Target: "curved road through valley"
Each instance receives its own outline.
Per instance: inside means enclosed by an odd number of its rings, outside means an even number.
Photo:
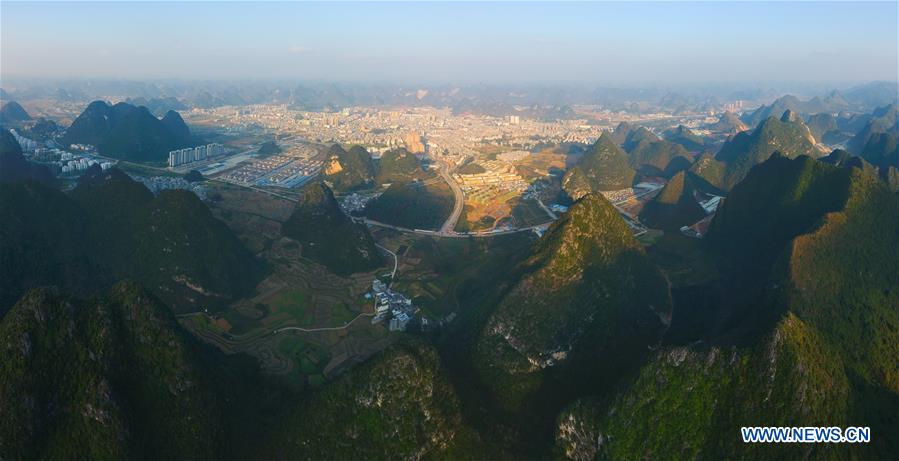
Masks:
[[[383,246],[377,243],[374,245],[381,249],[393,256],[394,260],[394,265],[393,270],[391,274],[391,284],[396,275],[398,264],[398,258],[396,254],[390,250]]]
[[[438,232],[439,234],[448,236],[449,235],[455,234],[454,229],[458,220],[460,217],[463,210],[464,202],[464,196],[461,189],[448,173],[449,168],[446,164],[440,171],[440,174],[453,191],[455,198],[454,207],[452,212]]]

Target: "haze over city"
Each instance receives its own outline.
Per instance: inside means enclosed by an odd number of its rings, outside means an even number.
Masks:
[[[560,3],[0,2],[0,459],[420,461],[843,460],[899,460],[899,87],[897,56],[899,3],[771,2]]]
[[[680,2],[650,3],[252,3],[240,2],[60,3],[2,2],[2,76],[73,78],[296,79],[342,81],[380,81],[425,83],[518,82],[662,83],[707,82],[857,82],[897,79],[897,2],[758,3]]]

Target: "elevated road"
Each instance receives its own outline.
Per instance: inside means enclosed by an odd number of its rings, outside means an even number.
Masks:
[[[451,232],[443,234],[438,231],[418,229],[412,229],[384,223],[366,218],[354,218],[359,222],[363,222],[370,226],[386,228],[405,233],[411,233],[436,237],[457,238],[470,238],[468,237],[483,238],[532,231],[536,229],[544,230],[550,226],[551,222],[541,224],[527,227],[492,231],[459,233],[460,232]]]

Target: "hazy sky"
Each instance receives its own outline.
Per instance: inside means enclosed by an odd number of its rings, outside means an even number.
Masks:
[[[3,0],[0,4],[0,71],[5,76],[224,79],[315,79],[349,81],[489,82],[636,82],[861,81],[897,78],[897,2],[871,3],[441,3],[139,3],[18,3]]]

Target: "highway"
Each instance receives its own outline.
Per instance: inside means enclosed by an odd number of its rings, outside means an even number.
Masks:
[[[412,229],[388,224],[366,218],[354,218],[359,222],[363,222],[368,225],[392,229],[404,233],[411,233],[436,237],[457,238],[467,238],[472,237],[479,238],[494,237],[500,235],[504,235],[532,231],[536,229],[547,229],[551,223],[549,222],[537,225],[522,228],[506,229],[496,231],[463,233],[452,232],[444,234],[437,231],[417,229]]]
[[[354,220],[372,226],[387,228],[406,233],[412,233],[437,237],[460,238],[474,237],[479,238],[485,238],[509,234],[532,231],[536,229],[546,230],[551,222],[527,227],[487,232],[458,233],[453,230],[461,214],[464,204],[464,197],[460,188],[445,171],[440,174],[454,191],[456,197],[453,212],[439,231],[407,228],[388,224],[366,218],[351,218]],[[284,195],[271,191],[248,185],[210,177],[209,180],[245,188],[281,199],[295,202],[296,198]]]
[[[453,191],[455,198],[454,207],[452,212],[439,230],[439,234],[448,236],[455,233],[454,230],[456,224],[462,213],[464,205],[464,196],[461,189],[448,173],[449,169],[448,165],[443,165],[440,171],[440,174]]]

